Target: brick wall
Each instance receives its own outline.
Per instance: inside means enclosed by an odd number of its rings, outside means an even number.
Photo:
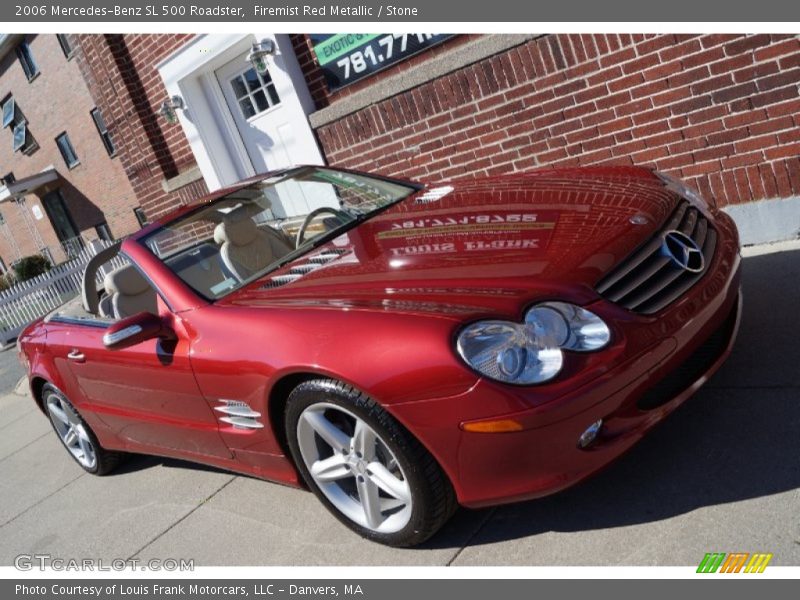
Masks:
[[[196,166],[191,149],[181,127],[177,125],[169,125],[157,114],[161,104],[168,96],[155,65],[191,39],[193,34],[152,35],[148,34],[115,34],[103,35],[85,34],[78,37],[80,47],[78,60],[89,89],[106,116],[107,124],[119,146],[118,153],[128,178],[148,218],[153,218],[208,192],[202,179],[169,194],[163,190],[162,182]]]
[[[139,204],[118,160],[108,156],[90,114],[95,104],[81,77],[76,61],[65,57],[55,35],[27,36],[34,59],[39,67],[39,75],[29,82],[13,49],[0,62],[0,101],[11,93],[28,122],[28,128],[40,147],[29,155],[12,151],[12,128],[0,129],[0,177],[11,171],[18,180],[35,174],[51,166],[57,168],[60,178],[45,188],[26,196],[21,206],[9,200],[2,203],[0,208],[5,224],[0,226],[0,254],[7,266],[19,257],[40,252],[41,242],[50,248],[56,261],[64,257],[56,250],[58,239],[41,204],[41,197],[48,191],[59,189],[79,231],[89,239],[97,237],[94,226],[106,220],[114,236],[123,236],[139,228],[132,209]],[[71,169],[66,166],[54,139],[63,132],[67,133],[81,163]],[[44,218],[36,219],[33,212],[35,206]]]
[[[391,175],[430,180],[521,171],[549,165],[631,164],[650,166],[680,176],[723,205],[800,194],[800,38],[789,35],[561,35],[541,37],[358,111],[316,130],[329,164],[372,170]],[[309,57],[306,39],[295,36],[295,45],[319,109],[343,97],[320,90],[320,73]],[[432,55],[423,53],[401,68],[423,68]],[[391,70],[359,82],[358,86],[377,85]]]

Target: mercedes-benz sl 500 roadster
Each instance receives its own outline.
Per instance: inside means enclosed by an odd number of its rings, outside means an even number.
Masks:
[[[729,353],[740,321],[740,243],[732,220],[681,182],[650,170],[628,167],[556,169],[427,185],[311,165],[254,177],[181,209],[99,253],[86,266],[81,295],[28,327],[19,338],[20,355],[28,370],[32,394],[71,457],[86,471],[100,475],[110,472],[128,452],[174,457],[309,489],[339,520],[367,538],[402,547],[420,543],[435,533],[459,506],[479,507],[540,497],[569,487],[617,459],[709,379]]]

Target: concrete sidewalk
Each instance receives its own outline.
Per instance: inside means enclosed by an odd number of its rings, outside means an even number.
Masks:
[[[87,476],[64,452],[45,418],[28,397],[12,394],[0,398],[0,564],[9,565],[18,554],[47,553],[63,558],[193,558],[197,565],[548,565],[678,565],[697,564],[706,551],[773,552],[773,564],[800,565],[800,374],[799,364],[800,246],[797,242],[747,250],[744,268],[744,319],[734,354],[713,380],[642,443],[605,472],[578,487],[546,499],[483,511],[460,511],[444,531],[421,549],[394,550],[364,541],[339,524],[309,493],[174,460],[135,457],[111,477]]]

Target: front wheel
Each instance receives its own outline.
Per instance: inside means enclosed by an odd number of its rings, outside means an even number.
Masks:
[[[289,445],[295,461],[308,486],[339,520],[366,538],[392,546],[411,546],[425,541],[443,526],[456,509],[455,496],[449,481],[435,460],[416,439],[374,401],[347,385],[330,380],[313,380],[299,385],[289,397],[286,414],[286,428]]]

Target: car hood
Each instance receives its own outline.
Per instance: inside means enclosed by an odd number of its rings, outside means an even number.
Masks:
[[[622,259],[659,229],[678,201],[649,170],[635,168],[549,169],[531,173],[432,185],[376,215],[319,248],[223,299],[222,305],[318,307],[431,313],[454,316],[493,313],[514,313],[532,299],[561,298],[584,304],[597,299],[593,286]]]

